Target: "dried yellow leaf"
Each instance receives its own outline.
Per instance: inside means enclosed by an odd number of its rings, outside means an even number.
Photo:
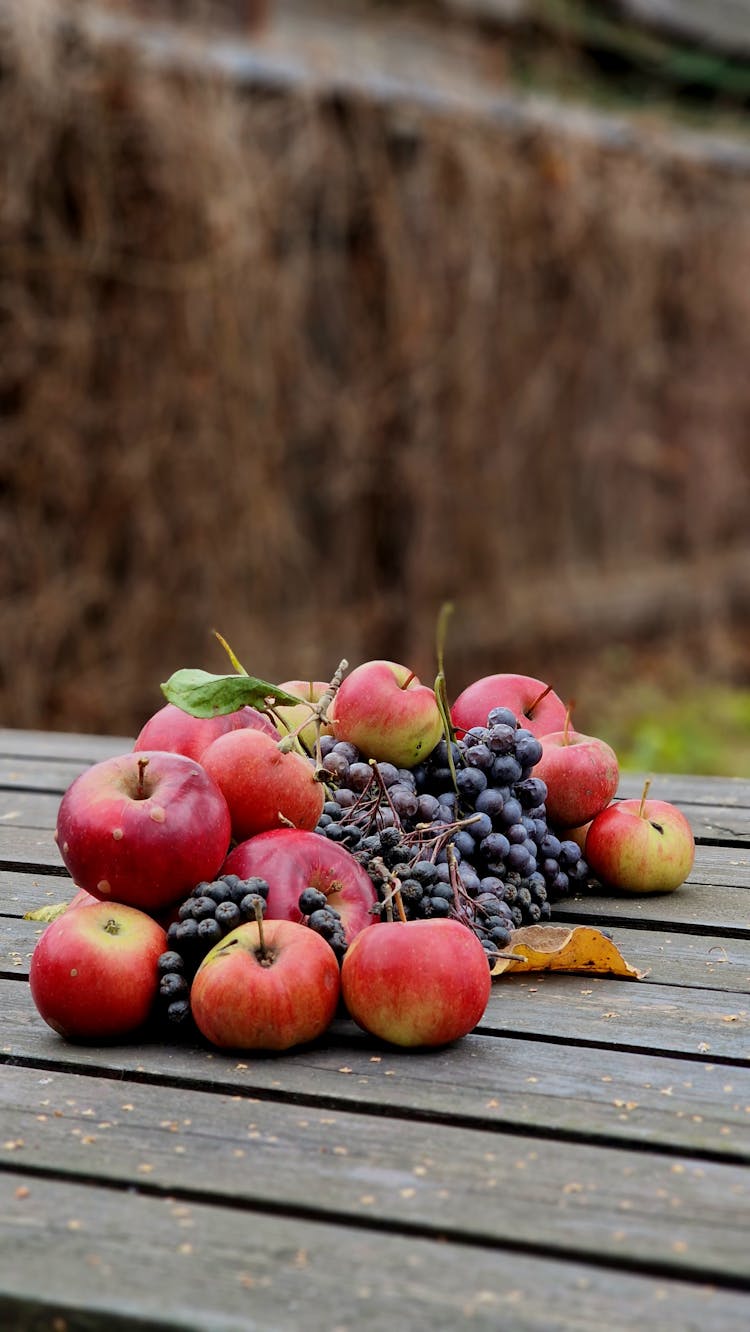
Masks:
[[[48,923],[52,921],[62,914],[68,908],[69,902],[63,902],[55,904],[43,906],[25,913],[22,919],[40,921],[44,923]]]
[[[571,973],[613,976],[640,980],[648,973],[639,971],[626,961],[613,941],[597,928],[586,926],[569,927],[540,925],[518,928],[512,935],[510,946],[514,953],[524,956],[524,961],[514,961],[498,958],[492,968],[493,978],[505,974],[551,970]]]

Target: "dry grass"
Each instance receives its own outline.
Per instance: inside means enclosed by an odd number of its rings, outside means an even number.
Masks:
[[[639,634],[683,646],[698,669],[728,674],[737,669],[736,627],[749,602],[746,519],[750,484],[750,176],[634,150],[612,151],[550,131],[524,131],[362,101],[238,92],[214,79],[168,77],[122,50],[93,46],[75,27],[75,5],[35,0],[13,6],[0,27],[0,462],[4,492],[0,672],[2,715],[7,724],[132,731],[159,702],[158,682],[180,664],[224,669],[209,631],[219,627],[251,670],[268,678],[330,675],[340,657],[394,656],[431,675],[435,613],[446,597],[458,607],[448,653],[452,692],[487,668],[555,671],[561,691],[576,692],[578,675]],[[63,8],[72,19],[64,36],[43,20]]]

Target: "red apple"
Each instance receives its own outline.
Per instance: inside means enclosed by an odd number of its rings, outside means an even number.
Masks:
[[[604,740],[576,732],[567,723],[562,730],[539,737],[542,747],[542,757],[534,768],[534,776],[544,781],[547,788],[545,803],[548,820],[557,828],[573,828],[589,821],[609,804],[618,789],[619,769],[616,753]]]
[[[234,730],[247,727],[259,730],[274,737],[279,735],[270,719],[251,707],[244,707],[233,713],[207,718],[195,717],[173,704],[167,703],[148,720],[140,732],[133,747],[135,751],[154,750],[177,752],[199,761],[204,751],[213,740]]]
[[[47,926],[34,948],[30,968],[30,989],[35,1004],[44,1021],[62,1036],[72,1040],[100,1040],[126,1036],[143,1025],[151,1011],[158,988],[157,959],[167,946],[166,932],[146,913],[120,903],[96,901],[65,912]]]
[[[316,727],[314,721],[307,721],[310,717],[310,708],[304,703],[293,705],[276,705],[275,710],[289,730],[281,730],[281,735],[294,731],[301,726],[299,733],[300,742],[309,753],[313,754],[316,738]],[[280,684],[280,689],[314,703],[320,699],[329,686],[326,682],[314,681],[291,680]],[[328,724],[322,724],[320,734],[330,734],[333,728]]]
[[[203,752],[202,763],[224,795],[230,810],[233,837],[239,841],[266,830],[290,824],[299,828],[314,829],[321,814],[325,798],[324,786],[316,780],[313,762],[300,752],[281,750],[278,732],[273,738],[257,730],[245,729],[231,732],[217,739]]]
[[[420,683],[416,676],[405,666],[385,660],[374,660],[360,665],[344,678],[329,712],[335,737],[354,744],[369,758],[392,763],[398,767],[411,768],[430,754],[444,733],[434,689]]]
[[[231,833],[229,809],[221,792],[201,764],[180,754],[150,751],[113,757],[95,764],[75,779],[61,800],[55,836],[64,862],[76,884],[100,899],[122,902],[152,912],[168,906],[187,894],[197,881],[214,878],[226,855]]]
[[[347,1009],[356,1023],[371,1034],[400,1046],[436,1046],[451,1042],[470,1032],[483,1017],[492,985],[487,956],[477,936],[456,920],[434,919],[384,923],[359,935],[345,954],[341,972],[342,994]]]
[[[339,911],[348,944],[367,926],[376,923],[377,917],[371,913],[378,900],[374,885],[366,871],[349,851],[314,832],[288,829],[278,829],[260,834],[241,843],[229,853],[222,872],[235,874],[244,879],[258,875],[269,883],[266,918],[283,919],[299,923],[303,920],[298,904],[300,895],[309,885],[326,894],[328,905]]]
[[[317,934],[304,925],[284,920],[264,920],[261,934],[257,923],[245,923],[231,932],[205,956],[196,973],[189,996],[194,1021],[205,1038],[217,1046],[245,1050],[283,1050],[315,1039],[325,1031],[335,1015],[340,991],[340,968],[331,947]]]
[[[468,686],[455,700],[451,712],[453,723],[460,735],[474,726],[486,726],[489,712],[496,707],[507,707],[515,714],[521,725],[538,737],[562,728],[566,715],[566,705],[543,681],[524,675],[500,673],[482,678]]]
[[[673,805],[664,801],[646,798],[648,783],[643,798],[618,801],[602,811],[593,819],[586,838],[584,855],[594,875],[608,886],[634,893],[672,892],[684,882],[694,863],[695,845],[692,830],[685,816]]]

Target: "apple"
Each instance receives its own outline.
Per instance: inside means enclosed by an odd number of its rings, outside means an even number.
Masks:
[[[253,728],[234,731],[218,738],[205,750],[201,761],[224,795],[230,810],[233,838],[240,841],[263,831],[287,825],[310,830],[315,827],[321,815],[325,798],[324,786],[316,779],[314,763],[300,752],[282,750],[277,731],[274,738]]]
[[[74,780],[65,793],[59,808],[55,836],[64,862],[76,885],[97,897],[155,912],[180,900],[199,880],[214,878],[228,851],[231,833],[230,812],[223,795],[201,764],[180,754],[155,751],[114,756],[91,766]]]
[[[77,909],[83,906],[99,903],[102,899],[88,892],[84,889],[77,889],[73,897],[67,904],[65,909],[70,910]]]
[[[310,708],[304,703],[293,705],[276,705],[275,710],[288,730],[282,730],[282,735],[294,731],[299,727],[299,740],[307,751],[312,754],[314,750],[317,732],[314,720],[307,720],[311,717]],[[315,681],[290,680],[279,685],[280,689],[314,703],[318,701],[328,688],[327,682]],[[320,735],[332,733],[332,727],[327,722],[320,727]]]
[[[695,851],[694,835],[685,815],[669,802],[647,798],[648,782],[642,797],[615,802],[599,813],[592,821],[586,838],[584,855],[594,875],[608,886],[633,893],[653,893],[673,891],[683,883],[693,866]]]
[[[71,1040],[102,1040],[125,1036],[141,1027],[150,1015],[158,988],[157,959],[167,948],[167,934],[148,914],[120,903],[97,901],[67,910],[48,925],[37,942],[32,955],[29,978],[32,997],[43,1020],[59,1034]]]
[[[534,777],[541,779],[547,787],[545,803],[548,820],[557,828],[573,828],[588,822],[608,805],[617,791],[619,780],[619,770],[617,756],[609,744],[601,739],[574,731],[567,716],[563,729],[538,737],[542,746],[542,756],[533,769]]]
[[[283,1050],[315,1039],[325,1031],[335,1015],[340,992],[340,969],[332,949],[317,933],[298,922],[265,919],[261,924],[246,923],[237,927],[206,955],[195,974],[190,993],[192,1017],[203,1036],[217,1046],[242,1050]]]
[[[369,758],[392,763],[397,767],[411,768],[429,755],[443,735],[443,725],[434,690],[424,684],[405,666],[384,659],[364,662],[345,677],[335,696],[329,712],[335,737],[353,744]]]
[[[344,956],[341,974],[342,998],[351,1017],[364,1030],[388,1042],[405,1047],[443,1045],[469,1033],[483,1017],[492,986],[487,956],[475,933],[456,920],[435,918],[404,922],[382,923],[358,935]]]
[[[252,707],[246,706],[233,713],[207,718],[195,717],[173,704],[167,703],[156,712],[143,726],[133,746],[136,751],[153,750],[177,752],[199,761],[204,751],[214,739],[233,730],[247,727],[256,729],[275,737],[279,734],[270,719]]]
[[[483,677],[470,685],[456,698],[451,711],[452,721],[460,735],[475,726],[486,726],[489,712],[496,707],[507,707],[515,714],[521,725],[538,737],[562,728],[566,718],[567,707],[553,690],[541,680],[529,676],[507,673],[500,673]]]
[[[328,905],[339,911],[348,944],[367,926],[377,923],[377,918],[371,911],[378,901],[377,892],[367,872],[347,849],[314,832],[289,829],[278,829],[259,834],[241,843],[229,853],[222,872],[235,874],[244,879],[258,875],[269,883],[266,919],[284,919],[299,923],[303,920],[298,904],[301,892],[310,885],[326,895]]]

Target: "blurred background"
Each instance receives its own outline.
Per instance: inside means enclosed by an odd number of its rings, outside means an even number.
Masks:
[[[270,680],[330,677],[339,662],[389,656],[434,679],[436,619],[443,602],[453,603],[445,659],[450,697],[479,675],[504,670],[540,676],[575,705],[575,725],[611,740],[626,766],[749,775],[750,756],[750,0],[152,0],[5,0],[0,11],[0,580],[0,724],[133,735],[162,701],[158,683],[180,666],[230,669],[212,631],[220,629],[250,672]]]

